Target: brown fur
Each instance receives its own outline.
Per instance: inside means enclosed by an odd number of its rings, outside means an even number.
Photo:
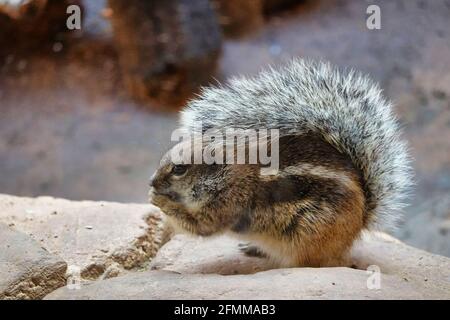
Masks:
[[[168,159],[163,159],[161,166],[152,180],[151,202],[158,206],[180,227],[188,232],[204,236],[226,232],[255,243],[280,266],[329,266],[344,264],[346,254],[364,226],[365,199],[361,184],[361,175],[354,167],[349,159],[320,138],[313,135],[280,137],[280,170],[276,176],[263,176],[259,174],[260,165],[189,165],[186,174],[181,177],[174,177],[170,172],[173,166]]]

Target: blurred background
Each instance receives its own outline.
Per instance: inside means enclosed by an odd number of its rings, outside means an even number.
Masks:
[[[406,242],[429,251],[450,256],[450,1],[387,0],[383,1],[337,0],[108,0],[0,0],[0,193],[27,196],[49,195],[77,200],[106,200],[124,202],[147,202],[147,180],[157,166],[161,156],[170,144],[170,134],[177,124],[177,112],[201,87],[237,75],[253,75],[266,66],[282,64],[294,56],[328,60],[341,67],[352,67],[367,73],[381,84],[386,96],[394,101],[414,158],[417,186],[404,220],[396,235]],[[381,30],[368,30],[366,8],[373,3],[381,8]],[[81,10],[81,29],[68,30],[66,22],[74,11],[67,12],[68,5],[77,5]]]

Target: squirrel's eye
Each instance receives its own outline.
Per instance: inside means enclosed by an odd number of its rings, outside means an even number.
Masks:
[[[177,175],[179,176],[184,174],[187,170],[187,166],[185,165],[174,165],[171,172],[173,173],[171,174]]]

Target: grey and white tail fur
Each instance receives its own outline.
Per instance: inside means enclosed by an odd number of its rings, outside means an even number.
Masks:
[[[404,202],[412,184],[412,173],[406,145],[402,140],[398,122],[393,112],[391,103],[384,98],[378,85],[365,76],[353,71],[342,73],[328,63],[296,60],[277,70],[270,68],[251,78],[239,77],[231,79],[228,83],[214,87],[204,88],[198,99],[191,101],[181,115],[181,127],[190,130],[199,130],[198,124],[202,123],[202,131],[212,128],[220,130],[232,127],[246,129],[279,129],[281,134],[306,134],[310,132],[318,133],[329,143],[341,152],[347,154],[363,176],[363,185],[366,201],[366,227],[380,229],[392,228],[400,217]]]

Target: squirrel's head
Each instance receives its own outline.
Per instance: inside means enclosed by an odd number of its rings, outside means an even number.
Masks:
[[[258,168],[254,165],[222,164],[175,164],[169,152],[162,159],[159,167],[150,179],[150,190],[149,194],[150,202],[160,208],[168,216],[170,221],[174,222],[175,226],[191,233],[205,236],[226,231],[234,226],[242,215],[242,211],[247,209],[255,191]]]

